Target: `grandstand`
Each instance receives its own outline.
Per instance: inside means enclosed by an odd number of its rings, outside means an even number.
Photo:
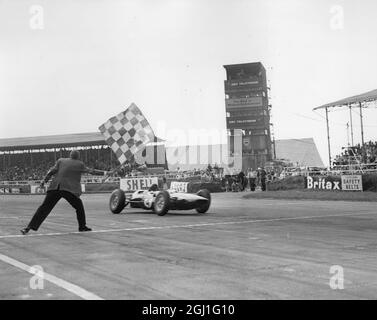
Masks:
[[[80,150],[82,160],[90,167],[102,170],[110,170],[118,167],[116,174],[108,182],[116,182],[121,177],[137,174],[156,174],[161,173],[169,175],[183,174],[187,176],[196,175],[207,180],[211,175],[207,172],[209,165],[222,169],[227,168],[223,173],[239,173],[236,169],[228,167],[228,144],[202,145],[170,146],[166,147],[164,139],[156,138],[154,143],[148,145],[147,149],[154,151],[148,153],[153,155],[153,159],[146,157],[147,161],[148,172],[139,172],[125,168],[119,168],[119,163],[113,152],[106,143],[102,135],[98,132],[73,134],[31,137],[0,139],[0,193],[13,187],[29,193],[30,185],[36,185],[58,158],[63,157],[68,157],[71,150],[76,149]],[[327,174],[331,173],[324,166],[313,138],[306,138],[302,139],[283,139],[275,141],[276,159],[283,160],[293,166],[301,169],[310,174],[310,168],[322,168]],[[377,144],[369,141],[363,147],[359,145],[352,148],[354,154],[359,158],[364,155],[367,161],[361,167],[351,163],[349,155],[351,151],[347,150],[337,157],[331,172],[375,172],[377,168]],[[101,183],[101,177],[83,176],[82,183]],[[156,155],[158,148],[163,148],[163,158],[159,163]]]
[[[57,159],[61,157],[68,157],[71,150],[76,149],[80,150],[82,160],[89,166],[96,169],[107,170],[117,167],[119,163],[114,154],[105,141],[101,133],[97,132],[85,133],[45,136],[0,139],[0,180],[4,181],[25,180],[38,180],[45,174],[47,169],[52,166]],[[156,138],[154,143],[147,146],[147,151],[143,154],[146,158],[147,165],[151,167],[166,167],[166,158],[162,158],[156,154],[166,154],[160,150],[165,148],[164,142],[161,138]]]

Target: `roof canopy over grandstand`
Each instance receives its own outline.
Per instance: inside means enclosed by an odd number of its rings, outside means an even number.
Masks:
[[[377,89],[364,93],[346,98],[317,107],[312,110],[314,110],[323,109],[333,107],[337,107],[348,106],[353,104],[357,104],[365,102],[369,102],[372,101],[377,100]]]
[[[91,146],[99,146],[106,145],[104,138],[100,132],[93,132],[91,133],[82,133],[72,134],[56,135],[44,136],[30,137],[12,138],[0,139],[0,151],[5,151],[28,150],[39,149],[62,148],[78,147]],[[156,142],[159,143],[165,141],[159,138],[156,138]]]

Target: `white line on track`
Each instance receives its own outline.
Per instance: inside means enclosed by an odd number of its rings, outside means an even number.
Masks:
[[[354,217],[366,215],[377,215],[377,212],[371,210],[371,212],[343,214],[323,215],[306,216],[298,217],[277,218],[265,219],[260,219],[232,221],[212,222],[195,224],[179,225],[154,226],[144,227],[125,228],[115,229],[110,229],[96,230],[89,232],[89,234],[100,233],[106,233],[128,231],[134,231],[157,230],[166,229],[187,228],[202,227],[207,226],[228,225],[232,225],[250,223],[259,223],[268,222],[285,221],[300,220],[315,219],[337,217]],[[34,234],[28,234],[27,236],[19,234],[17,235],[6,235],[0,236],[0,239],[17,238],[43,237],[48,236],[56,236],[76,234],[83,234],[77,231],[78,232],[61,232]]]
[[[102,298],[76,285],[59,278],[48,273],[44,272],[43,275],[43,279],[48,281],[63,289],[64,289],[85,300],[103,300]],[[4,262],[17,268],[32,274],[32,275],[36,275],[32,267],[14,259],[10,257],[4,255],[0,253],[0,260]]]
[[[1,217],[0,215],[0,219],[20,219],[20,217]]]
[[[56,225],[68,227],[72,228],[73,226],[73,224],[70,224],[72,225],[57,222],[49,221],[45,221],[42,223],[47,223]]]

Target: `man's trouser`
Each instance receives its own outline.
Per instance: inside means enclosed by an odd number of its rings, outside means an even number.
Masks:
[[[266,179],[263,179],[262,177],[261,182],[261,189],[262,191],[266,191]]]
[[[255,191],[255,178],[249,178],[249,186],[251,191]]]
[[[79,228],[82,228],[86,226],[86,222],[85,211],[81,199],[73,194],[67,191],[59,190],[52,190],[48,191],[44,200],[40,207],[36,211],[28,226],[31,229],[37,231],[40,226],[61,198],[64,198],[76,211]]]

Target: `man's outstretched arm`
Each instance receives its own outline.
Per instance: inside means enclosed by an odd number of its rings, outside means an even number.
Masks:
[[[83,172],[84,173],[88,173],[92,175],[104,175],[102,176],[111,175],[113,173],[114,173],[115,170],[110,171],[106,171],[90,168],[85,166]]]
[[[58,172],[59,166],[59,160],[58,160],[53,167],[50,168],[50,169],[42,180],[40,184],[41,187],[43,187],[45,183],[46,183],[50,180],[51,176],[52,176]]]

